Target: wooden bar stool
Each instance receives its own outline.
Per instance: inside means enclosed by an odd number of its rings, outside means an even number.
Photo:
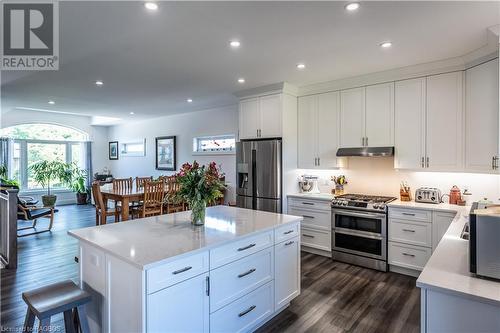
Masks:
[[[79,330],[83,333],[90,333],[90,331],[84,307],[85,304],[91,301],[91,295],[80,289],[73,281],[69,280],[46,286],[22,293],[22,297],[28,306],[27,312],[23,328],[23,332],[32,332],[36,316],[40,321],[38,332],[49,332],[51,316],[60,313],[64,314],[65,331],[73,333]]]

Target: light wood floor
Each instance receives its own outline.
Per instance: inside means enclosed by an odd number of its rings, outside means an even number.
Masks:
[[[283,312],[264,327],[258,333],[272,332],[419,332],[420,295],[413,278],[391,273],[383,273],[333,261],[328,258],[302,253],[302,294]],[[52,232],[23,238],[19,238],[19,268],[15,271],[1,270],[0,298],[1,304],[0,320],[2,329],[14,329],[22,326],[26,310],[26,306],[21,297],[21,292],[68,278],[78,283],[78,269],[74,259],[77,254],[77,241],[66,234],[67,230],[95,225],[95,209],[91,206],[61,206],[56,218]],[[53,331],[63,332],[62,316],[53,317]],[[41,220],[40,225],[48,221]]]

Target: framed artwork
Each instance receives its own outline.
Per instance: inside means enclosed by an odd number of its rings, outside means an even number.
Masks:
[[[156,137],[156,170],[176,171],[176,136],[166,136],[164,137]]]
[[[118,141],[112,141],[114,142],[109,142],[109,159],[112,160],[118,160],[119,156],[118,149]]]

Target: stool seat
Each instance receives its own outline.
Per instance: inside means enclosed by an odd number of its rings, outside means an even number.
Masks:
[[[75,308],[88,302],[91,300],[91,295],[85,291],[81,290],[73,281],[69,280],[67,281],[63,281],[22,293],[22,297],[34,315],[41,319]]]

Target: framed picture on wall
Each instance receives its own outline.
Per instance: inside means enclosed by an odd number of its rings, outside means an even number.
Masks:
[[[118,149],[118,141],[112,141],[114,142],[109,142],[109,159],[112,160],[118,160],[119,156]]]
[[[156,137],[156,170],[176,171],[176,136],[166,136],[164,137]]]

